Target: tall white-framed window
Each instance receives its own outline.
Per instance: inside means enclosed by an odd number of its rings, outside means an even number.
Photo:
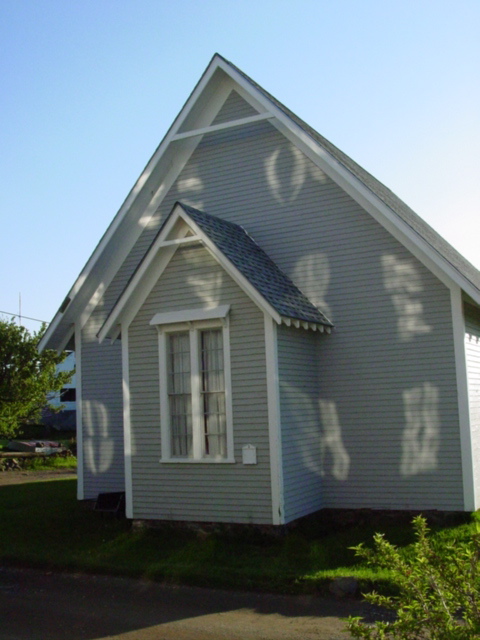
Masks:
[[[157,314],[151,321],[159,330],[160,393],[162,452],[161,462],[234,462],[231,395],[229,324],[227,315],[229,307],[219,307],[215,310],[199,310],[182,313]]]
[[[188,331],[166,333],[167,348],[166,353],[168,415],[170,427],[170,456],[175,457],[190,457],[193,452],[192,396],[191,373],[192,375],[191,359],[190,336]]]

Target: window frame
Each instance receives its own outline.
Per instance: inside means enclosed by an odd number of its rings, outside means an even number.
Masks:
[[[200,463],[213,464],[234,463],[233,422],[231,391],[230,340],[229,306],[222,306],[215,309],[199,310],[191,310],[183,312],[172,312],[155,315],[150,324],[155,325],[158,331],[159,357],[160,405],[161,463],[188,464],[196,464]],[[226,457],[204,455],[204,433],[201,408],[200,353],[201,330],[222,329],[226,424]],[[172,456],[171,426],[168,390],[168,335],[180,332],[189,332],[190,351],[192,410],[192,434],[193,444],[191,457]]]

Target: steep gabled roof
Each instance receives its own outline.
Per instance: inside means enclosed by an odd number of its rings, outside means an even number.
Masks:
[[[279,108],[289,119],[297,125],[371,191],[377,197],[399,216],[403,221],[441,256],[447,260],[461,275],[468,279],[475,288],[480,290],[480,272],[416,213],[388,188],[305,122],[232,63],[222,58],[224,62],[237,72],[253,87]]]
[[[155,282],[173,257],[175,249],[185,243],[202,243],[236,282],[263,310],[271,315],[277,322],[310,329],[330,332],[333,325],[323,313],[316,307],[309,300],[242,227],[181,203],[176,203],[115,304],[99,333],[100,340],[119,333],[119,328],[114,329],[127,314],[132,318]],[[185,223],[189,232],[182,228],[179,235],[174,231],[180,218]],[[156,259],[161,251],[168,253],[164,261]]]
[[[326,173],[381,224],[430,268],[447,284],[454,283],[467,293],[476,303],[480,305],[480,273],[427,224],[387,188],[299,118],[234,65],[216,53],[209,65],[123,204],[68,294],[40,343],[39,348],[64,348],[73,331],[73,322],[83,326],[146,226],[205,133],[229,126],[239,126],[264,119],[268,120]],[[216,114],[234,86],[256,107],[258,114],[234,122],[212,125]]]

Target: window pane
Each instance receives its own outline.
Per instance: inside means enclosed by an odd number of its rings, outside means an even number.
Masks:
[[[191,397],[188,395],[175,395],[169,397],[170,407],[171,443],[171,456],[191,457],[192,453],[192,431],[191,408]]]
[[[76,388],[63,388],[60,393],[60,398],[62,402],[75,402],[76,400]]]
[[[183,332],[168,335],[168,386],[171,444],[171,456],[192,457],[192,422],[190,354],[190,341],[188,332]]]
[[[205,452],[207,456],[226,457],[226,420],[223,357],[223,338],[221,329],[202,331],[200,335],[201,388],[203,417],[202,415],[205,443]]]

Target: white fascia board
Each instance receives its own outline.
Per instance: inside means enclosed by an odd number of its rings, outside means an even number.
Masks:
[[[202,138],[202,127],[207,129],[233,87],[257,109],[264,112],[258,115],[263,119],[274,116],[273,125],[302,151],[423,263],[449,288],[457,284],[480,305],[480,295],[477,289],[459,272],[367,187],[268,98],[221,58],[215,56],[130,193],[70,292],[70,307],[97,260],[132,207],[155,168],[171,144],[175,145],[174,161],[147,207],[139,213],[135,233],[128,232],[128,243],[119,243],[123,248],[122,256],[117,250],[115,264],[111,263],[108,274],[102,274],[102,285],[107,287],[121,263],[161,203],[165,195]],[[207,109],[197,116],[191,130],[179,134],[179,130],[199,98],[206,89],[217,69],[221,69],[232,82],[223,79],[219,86],[214,87]],[[39,345],[40,350],[45,347],[65,315],[58,312]],[[83,308],[82,323],[86,322],[95,305],[98,289],[89,301],[80,301],[79,305]],[[184,138],[175,142],[177,134]]]
[[[449,288],[456,285],[460,287],[480,303],[480,294],[471,283],[412,228],[405,222],[387,205],[355,176],[293,122],[289,125],[284,122],[275,121],[273,125],[302,151],[323,171],[414,255]]]
[[[46,332],[37,345],[37,350],[41,353],[48,348],[52,348],[59,353],[65,350],[67,345],[74,336],[75,332],[75,325],[72,321],[69,326],[65,328],[61,337],[57,342],[56,346],[52,347],[48,347],[48,339],[46,336]],[[61,316],[57,321],[57,327],[61,318]],[[55,320],[57,317],[55,315]]]
[[[83,327],[97,305],[99,299],[113,279],[121,265],[127,257],[135,243],[149,224],[153,216],[161,204],[165,196],[175,181],[199,142],[191,139],[177,144],[176,150],[171,163],[163,176],[158,177],[159,185],[154,194],[148,196],[149,200],[146,206],[142,205],[136,213],[132,209],[125,213],[122,220],[126,220],[127,215],[133,216],[128,229],[124,231],[121,239],[117,242],[114,254],[103,272],[98,287],[88,301],[83,303],[82,320]]]
[[[91,278],[95,266],[128,215],[133,215],[132,209],[133,204],[126,209],[123,205],[71,289],[67,296],[70,300],[68,307],[62,312],[58,311],[39,344],[40,351],[46,348],[61,324],[66,318],[71,317],[73,322],[80,314],[83,327],[96,306],[98,300],[109,285],[136,242],[148,224],[169,190],[198,144],[198,140],[189,139],[176,144],[176,152],[170,165],[163,176],[159,176],[159,185],[146,206],[140,208],[129,225],[128,230],[123,231],[122,238],[117,239],[115,251],[101,275],[98,279],[98,283],[91,295],[82,295],[82,290],[86,282]]]
[[[216,87],[208,108],[203,110],[201,115],[196,120],[195,127],[192,131],[179,134],[178,132],[198,98],[204,91],[218,67],[218,56],[214,59],[173,124],[149,163],[144,173],[151,167],[149,175],[153,172],[153,164],[157,164],[172,142],[178,151],[174,156],[174,161],[169,170],[167,175],[156,192],[147,208],[141,217],[143,223],[138,226],[138,231],[132,242],[132,233],[128,245],[124,244],[120,263],[126,258],[133,244],[147,225],[162,201],[168,190],[178,176],[204,135],[203,129],[207,128],[220,110],[233,87],[233,82],[223,82],[221,87]],[[82,327],[86,322],[97,304],[98,289],[82,313]],[[115,265],[111,262],[110,267],[111,274],[102,278],[101,288],[104,290],[112,280],[120,265]],[[106,337],[113,324],[108,317],[108,329],[102,329],[99,335],[100,342]],[[177,218],[172,215],[171,225],[165,229],[162,235],[162,240],[167,237]],[[271,117],[269,113],[251,117],[256,120]],[[109,229],[102,240],[105,240],[113,225]],[[137,273],[135,279],[138,280],[143,274]],[[121,209],[116,219],[124,215]],[[183,139],[174,141],[177,134]],[[148,177],[142,178],[142,186]],[[118,308],[114,315],[118,318]],[[130,293],[133,287],[129,286]],[[148,262],[144,267],[150,266]]]
[[[172,137],[177,133],[184,123],[191,111],[193,107],[207,87],[218,68],[222,68],[219,62],[220,60],[218,56],[214,56],[197,84],[174,121],[168,133],[172,133]],[[210,114],[206,113],[197,123],[196,128],[209,125],[208,119],[211,121]],[[227,96],[232,87],[229,86]],[[223,98],[227,98],[226,94]]]

